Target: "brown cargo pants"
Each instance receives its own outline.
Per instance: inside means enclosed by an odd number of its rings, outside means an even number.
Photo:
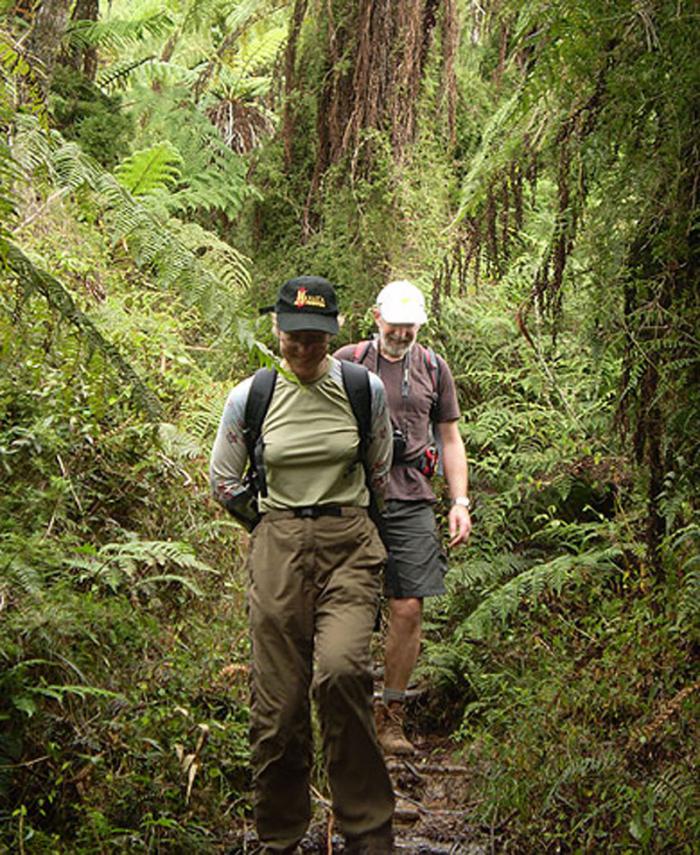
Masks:
[[[299,519],[287,511],[268,512],[253,533],[249,553],[249,614],[252,644],[252,688],[251,743],[254,780],[254,811],[259,840],[274,852],[295,845],[306,831],[311,815],[309,788],[313,748],[309,697],[314,669],[313,689],[318,708],[323,749],[335,816],[344,834],[361,835],[387,823],[394,811],[393,790],[376,737],[371,702],[370,642],[378,601],[385,549],[363,508],[343,508],[343,515]]]

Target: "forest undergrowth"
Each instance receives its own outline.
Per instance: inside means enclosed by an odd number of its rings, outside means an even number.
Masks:
[[[20,9],[2,7],[0,27],[0,807],[0,852],[239,852],[251,823],[244,535],[209,498],[207,457],[228,389],[273,355],[270,328],[256,313],[290,274],[320,273],[337,283],[346,319],[338,344],[371,334],[371,300],[388,278],[414,279],[430,301],[430,321],[419,335],[449,360],[458,386],[474,510],[471,543],[450,556],[447,596],[428,603],[411,733],[466,769],[465,816],[484,852],[695,852],[700,838],[699,756],[700,522],[698,507],[697,189],[700,159],[696,134],[700,69],[686,3],[551,3],[289,3],[245,2],[234,4],[76,6],[76,16],[43,44]],[[327,783],[319,765],[314,781],[317,806],[328,801]]]
[[[133,294],[140,273],[124,258],[115,270],[110,250],[85,231],[73,207],[63,204],[34,234],[44,258],[72,289],[79,306],[113,334],[141,372],[155,378],[169,412],[159,428],[134,410],[124,384],[38,294],[28,296],[15,286],[4,291],[3,463],[8,486],[2,497],[2,784],[5,846],[26,851],[234,851],[250,807],[247,737],[248,696],[242,536],[209,501],[206,468],[208,445],[228,385],[206,377],[187,347],[197,336],[191,315],[151,292]],[[448,596],[429,605],[419,684],[426,690],[414,703],[417,732],[449,736],[454,757],[468,766],[472,817],[512,851],[538,851],[534,842],[584,851],[640,847],[649,851],[692,851],[697,829],[697,632],[690,590],[680,570],[693,570],[700,529],[689,524],[663,544],[667,583],[662,595],[645,563],[642,522],[629,460],[611,451],[602,426],[614,366],[571,347],[574,333],[561,332],[556,391],[505,311],[495,284],[464,305],[446,305],[432,342],[450,357],[461,394],[470,404],[462,426],[470,457],[475,529],[471,545],[452,556]],[[588,417],[571,425],[560,398]],[[85,250],[90,245],[89,280],[102,288],[85,287]],[[472,331],[467,339],[449,335],[460,328]]]

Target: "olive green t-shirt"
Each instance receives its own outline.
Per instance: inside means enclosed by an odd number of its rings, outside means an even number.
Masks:
[[[261,428],[264,465],[268,495],[258,499],[261,512],[317,505],[368,506],[369,498],[363,464],[358,458],[360,441],[358,425],[345,392],[340,361],[330,357],[328,371],[312,384],[300,384],[278,373],[272,399]],[[214,497],[226,507],[245,491],[243,475],[247,462],[245,431],[245,409],[253,377],[249,377],[237,385],[228,396],[211,456],[210,477]],[[371,425],[366,452],[367,474],[377,500],[381,501],[388,477],[391,459],[391,430],[383,384],[377,376],[370,372],[371,410]]]
[[[359,460],[359,435],[356,421],[343,388],[327,372],[320,380],[307,385],[291,382],[279,374],[268,412],[262,427],[263,455],[269,496],[259,499],[260,512],[290,507],[335,504],[345,506],[366,506],[369,502],[363,466]]]

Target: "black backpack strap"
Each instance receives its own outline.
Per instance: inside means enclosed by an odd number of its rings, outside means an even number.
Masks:
[[[371,409],[371,392],[369,372],[364,366],[342,360],[341,365],[341,372],[344,388],[357,423],[360,439],[360,455],[363,465],[367,472],[367,450],[371,435],[372,420]]]
[[[267,496],[265,476],[262,455],[261,429],[272,398],[278,373],[273,369],[262,368],[256,371],[251,384],[246,402],[244,417],[245,426],[243,432],[250,464],[247,479],[251,489],[255,494]]]
[[[368,510],[369,516],[377,528],[381,538],[386,543],[384,524],[376,497],[371,487],[368,457],[368,448],[372,434],[372,417],[370,373],[368,369],[353,362],[341,360],[341,371],[344,388],[357,423],[360,439],[360,459],[364,469],[366,485],[369,491],[370,501]]]

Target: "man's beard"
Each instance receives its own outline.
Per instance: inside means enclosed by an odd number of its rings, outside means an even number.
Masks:
[[[404,357],[410,348],[414,341],[414,336],[404,339],[398,340],[388,337],[383,333],[380,337],[380,344],[382,353],[394,359],[400,359]]]

